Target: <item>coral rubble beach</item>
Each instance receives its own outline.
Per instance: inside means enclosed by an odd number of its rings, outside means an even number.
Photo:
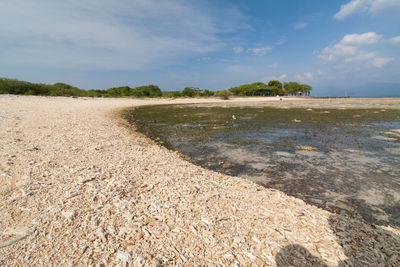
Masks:
[[[400,230],[394,228],[371,225],[358,219],[332,213],[307,204],[300,200],[273,189],[263,188],[247,180],[220,174],[194,165],[184,160],[176,153],[158,145],[125,125],[118,112],[124,108],[150,104],[215,102],[240,104],[261,101],[270,101],[275,104],[280,103],[279,98],[239,98],[226,101],[215,99],[179,99],[175,100],[157,99],[100,99],[1,95],[0,102],[0,266],[81,265],[110,265],[155,266],[159,265],[210,266],[285,266],[289,265],[302,266],[400,266]],[[399,107],[400,99],[283,99],[286,106],[307,105],[315,106],[320,103],[377,105],[383,108]]]

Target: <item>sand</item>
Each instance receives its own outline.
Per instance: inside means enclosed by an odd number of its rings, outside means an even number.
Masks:
[[[224,175],[198,167],[184,160],[178,153],[170,151],[131,129],[118,116],[123,108],[152,104],[210,102],[256,104],[261,98],[241,98],[227,101],[215,99],[168,100],[100,99],[51,97],[17,96],[1,95],[0,103],[0,266],[47,266],[106,265],[153,266],[173,265],[190,266],[285,266],[289,265],[342,266],[400,266],[400,230],[391,228],[370,225],[358,219],[325,211],[279,191],[260,187],[244,179]],[[284,102],[289,106],[300,105],[312,107],[337,101],[346,106],[363,103],[388,108],[397,107],[400,99],[300,100],[296,99],[262,98],[274,105]]]

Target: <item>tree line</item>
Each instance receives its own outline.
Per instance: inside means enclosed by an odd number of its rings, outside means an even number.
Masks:
[[[235,87],[230,88],[229,92],[236,96],[274,96],[281,95],[279,96],[290,95],[305,95],[309,96],[312,89],[311,85],[302,84],[295,82],[284,82],[284,84],[277,80],[271,80],[267,84],[260,82],[250,84],[246,84]]]
[[[157,85],[149,85],[136,87],[132,88],[128,86],[114,87],[107,89],[97,89],[85,90],[63,83],[48,84],[27,82],[14,79],[0,78],[0,94],[36,95],[49,96],[104,97],[168,97],[172,98],[179,97],[202,97],[219,96],[223,97],[236,96],[271,96],[300,95],[309,96],[312,89],[310,85],[293,82],[284,82],[283,84],[277,80],[272,80],[267,83],[257,82],[250,84],[245,84],[232,88],[214,91],[210,90],[203,90],[193,87],[187,87],[180,91],[162,91]]]
[[[283,84],[277,80],[272,80],[267,84],[261,82],[257,82],[250,84],[246,84],[235,87],[230,88],[227,90],[224,89],[215,91],[207,90],[200,90],[196,88],[191,87],[187,87],[182,91],[163,92],[163,96],[168,97],[193,97],[216,96],[278,96],[287,96],[289,95],[294,96],[296,95],[309,96],[312,89],[311,85],[296,83],[298,82],[284,82]]]
[[[104,90],[100,89],[84,90],[64,83],[46,84],[21,81],[14,79],[0,78],[0,94],[34,95],[49,96],[73,96],[82,97],[86,96],[91,97],[129,97],[127,96],[136,97],[158,97],[162,96],[162,91],[158,86],[154,85],[141,86],[133,88],[126,86],[109,88]]]

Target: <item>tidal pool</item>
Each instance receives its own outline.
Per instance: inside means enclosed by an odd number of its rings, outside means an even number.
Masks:
[[[400,109],[365,108],[361,107],[351,108],[318,107],[308,108],[281,108],[262,106],[244,107],[208,105],[180,105],[148,106],[132,109],[124,115],[138,130],[168,148],[186,155],[191,162],[224,173],[249,179],[263,186],[277,189],[310,203],[334,212],[343,212],[362,217],[372,223],[400,226]]]

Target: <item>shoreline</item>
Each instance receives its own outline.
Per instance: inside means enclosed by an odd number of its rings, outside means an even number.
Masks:
[[[210,99],[105,99],[17,96],[0,96],[0,151],[2,158],[0,173],[0,213],[5,215],[0,219],[0,265],[46,265],[50,263],[59,265],[98,264],[115,265],[126,262],[138,265],[162,264],[169,265],[270,265],[323,263],[330,266],[362,260],[371,264],[389,263],[395,265],[399,263],[400,231],[392,228],[373,226],[349,217],[330,213],[276,190],[261,188],[250,181],[213,172],[194,165],[182,159],[175,153],[156,144],[146,137],[121,125],[114,117],[121,109],[149,104],[198,103],[209,103]],[[251,103],[263,101],[260,97],[228,100],[211,99],[215,103]],[[21,237],[26,237],[8,245],[1,245]],[[382,101],[400,103],[400,98]],[[374,243],[382,247],[375,250]]]

